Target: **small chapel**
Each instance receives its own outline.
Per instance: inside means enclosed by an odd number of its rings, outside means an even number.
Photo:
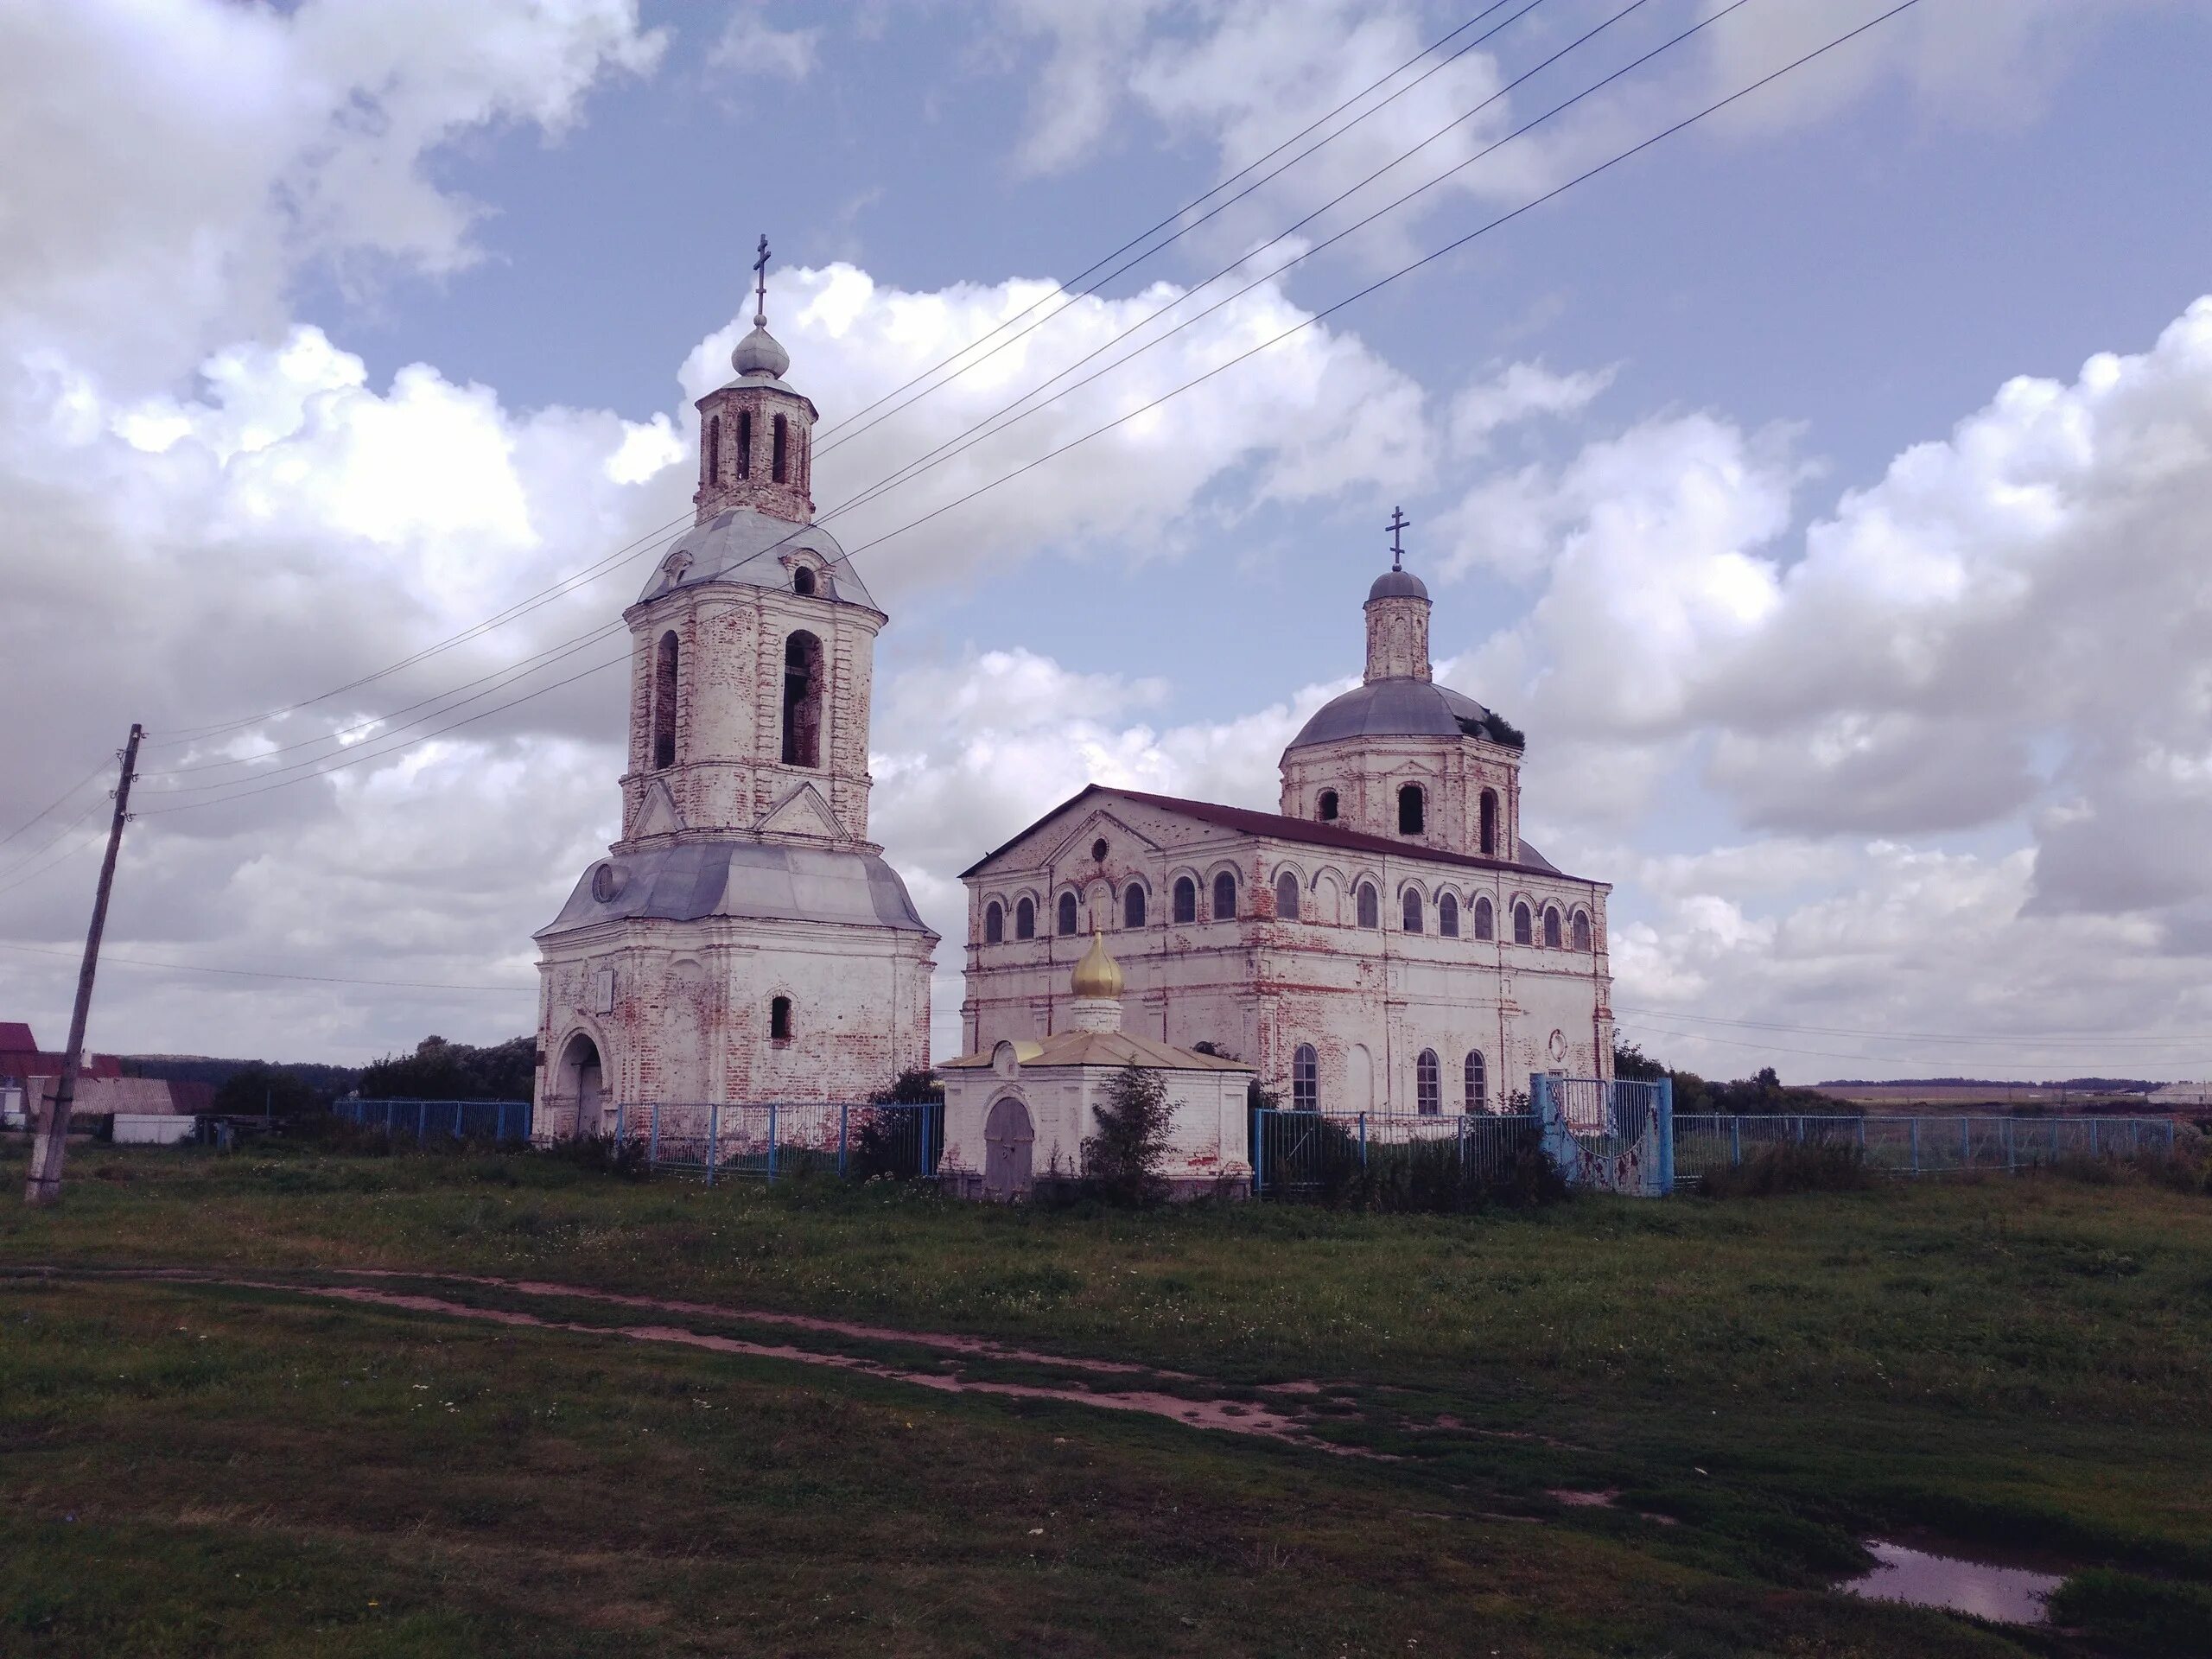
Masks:
[[[855,1101],[930,1060],[930,985],[937,936],[922,922],[902,880],[868,837],[870,694],[874,639],[887,620],[835,537],[816,523],[809,480],[816,405],[785,379],[791,359],[766,328],[765,237],[753,327],[732,352],[733,379],[698,400],[700,456],[694,524],[671,545],[624,618],[632,639],[620,837],[584,872],[556,918],[540,932],[536,1133],[547,1140],[612,1128],[614,1104]]]
[[[1393,563],[1368,590],[1363,682],[1317,710],[1282,753],[1278,813],[1091,785],[963,872],[969,896],[963,1047],[970,1057],[1021,1052],[1089,1017],[1068,988],[1093,917],[1106,925],[1126,983],[1118,1015],[1133,1037],[1249,1060],[1262,1083],[1293,1109],[1433,1115],[1523,1110],[1535,1073],[1611,1077],[1613,1033],[1605,883],[1561,872],[1521,836],[1523,734],[1497,713],[1433,680],[1428,650],[1431,601],[1424,582],[1403,567],[1402,515],[1393,514]]]

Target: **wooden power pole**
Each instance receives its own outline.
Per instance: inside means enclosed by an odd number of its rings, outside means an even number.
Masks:
[[[134,722],[123,753],[111,830],[100,874],[79,980],[62,1069],[52,1102],[41,1118],[35,1138],[25,1193],[27,1204],[49,1206],[59,1200],[67,1137],[80,1069],[91,999],[112,880],[128,811],[128,800],[143,727]]]

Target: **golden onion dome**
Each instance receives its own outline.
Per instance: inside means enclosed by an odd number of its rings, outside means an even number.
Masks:
[[[1074,969],[1071,985],[1073,995],[1079,999],[1119,999],[1123,994],[1125,980],[1122,969],[1108,953],[1097,920],[1094,915],[1091,943],[1087,951]]]

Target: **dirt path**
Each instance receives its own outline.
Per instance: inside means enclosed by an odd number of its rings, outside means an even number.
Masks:
[[[3,1277],[124,1281],[208,1286],[318,1298],[504,1325],[683,1347],[819,1366],[942,1392],[1051,1401],[1155,1416],[1192,1427],[1267,1439],[1344,1455],[1376,1455],[1324,1440],[1311,1431],[1307,1409],[1288,1403],[1280,1409],[1242,1401],[1194,1399],[1155,1389],[1005,1382],[914,1370],[867,1357],[785,1343],[759,1342],[663,1323],[603,1326],[546,1317],[519,1309],[484,1307],[438,1296],[366,1285],[298,1282],[232,1276],[188,1268],[73,1269],[41,1267],[8,1270]],[[332,1277],[453,1283],[540,1299],[556,1298],[726,1321],[768,1324],[799,1332],[912,1344],[977,1358],[1030,1363],[1096,1375],[1181,1382],[1198,1381],[1190,1374],[1126,1363],[1058,1355],[960,1334],[909,1331],[823,1318],[639,1296],[554,1282],[448,1274],[337,1269]],[[1281,1395],[1306,1397],[1319,1391],[1314,1383],[1292,1382],[1270,1390]]]

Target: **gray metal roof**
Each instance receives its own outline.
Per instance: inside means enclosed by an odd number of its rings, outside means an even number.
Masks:
[[[586,872],[557,918],[538,938],[604,921],[642,918],[685,921],[716,917],[828,922],[929,933],[898,874],[880,856],[853,851],[734,839],[674,844],[609,856]],[[609,881],[594,886],[602,866],[613,872]],[[601,886],[613,890],[604,900],[596,896]]]
[[[1414,736],[1477,736],[1520,747],[1521,734],[1474,700],[1434,682],[1395,677],[1363,683],[1331,701],[1314,714],[1287,747],[1293,749],[1358,737]]]
[[[750,506],[728,509],[684,532],[670,548],[639,596],[639,603],[674,588],[718,581],[788,590],[791,575],[781,559],[794,550],[810,550],[827,565],[822,596],[877,609],[873,598],[836,539],[823,527],[774,518]]]
[[[1398,569],[1382,574],[1372,585],[1368,597],[1370,601],[1388,598],[1411,597],[1428,601],[1429,595],[1424,583],[1411,572]]]

